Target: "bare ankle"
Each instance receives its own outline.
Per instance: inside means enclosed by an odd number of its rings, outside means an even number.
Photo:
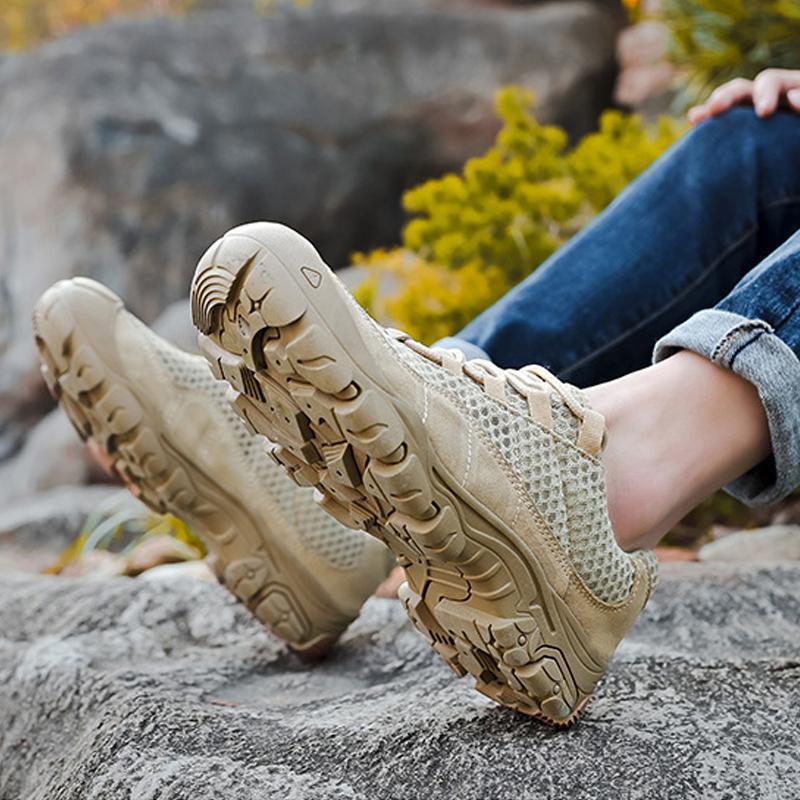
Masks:
[[[673,525],[707,496],[767,458],[771,451],[766,417],[755,387],[743,378],[685,350],[656,365],[588,390],[592,405],[606,417],[609,438],[603,456],[607,475],[610,518],[619,544],[627,550],[654,546]]]

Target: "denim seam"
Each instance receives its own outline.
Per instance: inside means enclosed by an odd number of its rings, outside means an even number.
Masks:
[[[758,229],[757,225],[749,229],[716,259],[693,281],[671,297],[665,304],[648,316],[639,320],[632,326],[611,341],[594,350],[559,373],[562,378],[600,354],[612,348],[665,312],[676,303],[710,276],[721,262],[755,235]]]
[[[791,194],[779,199],[763,205],[761,210],[770,210],[781,206],[800,202],[800,195]]]
[[[800,299],[797,299],[787,311],[783,315],[778,322],[774,326],[776,331],[780,329],[786,322],[792,314],[794,314],[800,305]]]
[[[754,343],[764,335],[768,331],[761,329],[748,339],[742,343],[740,345],[731,355],[728,363],[730,369],[734,369],[734,365],[737,357],[743,352],[745,348]]]
[[[691,283],[682,289],[656,311],[644,318],[639,320],[632,326],[611,341],[592,351],[560,372],[560,377],[564,377],[602,353],[615,346],[668,310],[688,293],[706,280],[723,260],[728,257],[757,233],[760,227],[757,222],[731,245],[716,259]],[[767,204],[761,207],[760,211],[769,210],[785,205],[800,203],[800,195],[792,195]]]

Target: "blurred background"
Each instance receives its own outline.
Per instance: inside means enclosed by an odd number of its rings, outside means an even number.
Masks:
[[[202,574],[203,546],[180,521],[152,516],[97,467],[41,382],[29,316],[36,298],[54,281],[76,275],[94,276],[123,297],[132,311],[182,348],[195,349],[186,296],[194,265],[209,243],[235,224],[264,218],[284,222],[309,236],[373,314],[428,342],[455,331],[546,259],[683,133],[685,108],[734,75],[751,77],[766,66],[800,67],[800,4],[794,0],[560,0],[556,2],[473,0],[1,0],[0,19],[0,566],[74,574],[169,574],[171,561]],[[737,530],[800,522],[797,499],[754,514],[719,494],[669,534],[662,558],[740,558],[748,549]],[[772,537],[773,547],[797,549],[797,538]]]

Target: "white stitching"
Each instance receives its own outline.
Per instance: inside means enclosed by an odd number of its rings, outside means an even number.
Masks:
[[[715,346],[710,356],[711,361],[719,364],[723,364],[731,348],[735,344],[739,344],[742,336],[755,333],[759,336],[764,333],[772,334],[774,331],[770,325],[764,321],[759,319],[755,319],[737,324],[726,333]]]
[[[471,426],[467,426],[468,432],[467,443],[468,447],[467,462],[464,477],[462,483],[466,485],[470,470],[471,466],[472,456],[472,446],[473,432]]]
[[[517,501],[517,507],[511,523],[512,529],[515,529],[523,504],[518,496]]]

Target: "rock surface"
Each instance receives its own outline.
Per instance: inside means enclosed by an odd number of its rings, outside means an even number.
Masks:
[[[58,556],[75,538],[81,531],[90,515],[123,492],[119,487],[105,486],[65,486],[38,493],[18,502],[0,506],[0,569],[10,567],[33,572],[38,572],[53,564]],[[126,498],[126,503],[130,504],[138,501]]]
[[[59,409],[53,409],[32,428],[20,451],[0,465],[0,508],[4,508],[13,503],[59,486],[78,486],[89,482],[93,476],[94,466],[88,450],[65,414]]]
[[[30,53],[0,60],[0,386],[0,458],[16,446],[27,422],[19,413],[40,395],[29,325],[30,308],[40,293],[55,280],[77,274],[94,276],[122,295],[148,323],[170,302],[185,298],[193,266],[205,248],[230,226],[260,218],[280,220],[303,230],[336,267],[355,249],[396,241],[401,223],[400,194],[403,187],[457,165],[489,144],[497,128],[491,100],[497,87],[513,81],[536,89],[542,118],[563,123],[574,135],[589,129],[610,98],[615,69],[614,41],[622,16],[610,7],[582,0],[509,7],[413,0],[328,0],[263,16],[242,10],[193,13],[183,19],[124,20],[75,33]]]
[[[613,659],[611,670],[582,721],[568,732],[557,732],[493,705],[449,672],[408,623],[398,603],[372,599],[329,662],[307,670],[266,633],[217,585],[188,580],[169,584],[117,578],[95,581],[5,576],[0,585],[0,796],[7,800],[263,800],[267,798],[462,798],[466,800],[623,798],[630,800],[796,797],[800,769],[797,753],[800,729],[800,566],[763,568],[683,565],[670,567],[648,609]]]
[[[698,552],[699,561],[734,562],[746,564],[770,562],[783,563],[791,561],[800,561],[800,525],[775,525],[752,530],[738,531],[703,546]]]
[[[145,513],[147,508],[120,487],[107,485],[80,486],[65,486],[38,493],[32,497],[0,509],[0,546],[12,542],[21,546],[64,548],[78,534],[88,516],[106,504],[120,497],[124,498],[127,505],[138,507]]]

